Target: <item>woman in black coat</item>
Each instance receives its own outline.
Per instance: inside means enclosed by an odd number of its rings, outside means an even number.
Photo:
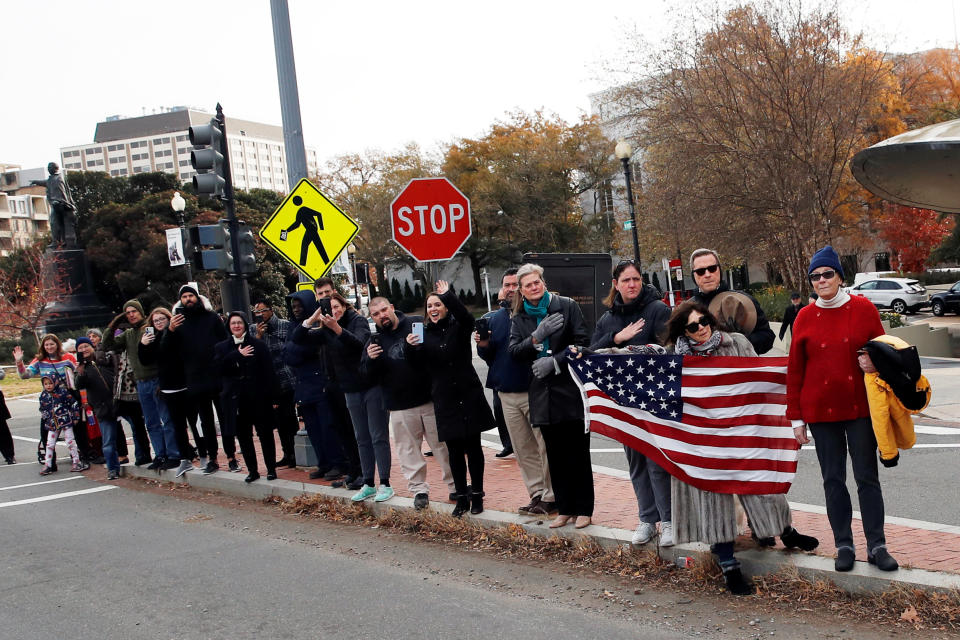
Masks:
[[[473,366],[472,334],[474,326],[474,319],[445,281],[439,280],[435,291],[427,295],[423,341],[414,332],[406,336],[408,357],[425,363],[431,372],[432,390],[439,440],[446,443],[449,453],[450,466],[457,494],[457,502],[453,512],[454,517],[460,517],[468,509],[474,514],[482,513],[484,458],[480,434],[494,427],[495,423],[484,393],[482,384]],[[469,465],[472,493],[467,493],[467,469]]]
[[[581,392],[570,375],[565,359],[565,352],[570,346],[585,347],[590,342],[580,306],[572,299],[549,293],[543,280],[543,269],[539,265],[525,264],[517,270],[520,292],[515,303],[509,350],[515,360],[529,362],[534,376],[529,389],[530,422],[536,428],[540,428],[545,442],[548,462],[559,514],[549,527],[558,529],[576,517],[575,527],[582,528],[590,525],[594,506],[593,478],[589,447],[590,437],[585,425]]]
[[[256,453],[253,442],[253,430],[255,426],[267,470],[267,480],[276,480],[276,450],[273,432],[271,427],[272,411],[280,394],[268,346],[262,341],[248,334],[246,316],[239,312],[230,312],[227,321],[230,338],[215,345],[215,360],[222,379],[221,399],[224,419],[235,421],[235,431],[248,473],[244,481],[252,482],[260,478]]]

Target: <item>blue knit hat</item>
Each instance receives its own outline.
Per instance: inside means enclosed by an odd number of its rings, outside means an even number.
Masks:
[[[88,338],[84,336],[76,339],[76,345],[78,346],[81,344],[88,344],[92,347],[94,346],[93,345],[92,341]]]
[[[829,244],[815,253],[810,262],[808,270],[808,274],[820,267],[829,267],[835,270],[843,279],[844,275],[838,254]]]

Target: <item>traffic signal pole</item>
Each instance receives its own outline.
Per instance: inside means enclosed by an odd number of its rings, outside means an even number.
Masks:
[[[239,240],[240,226],[236,216],[234,193],[225,119],[222,107],[218,102],[216,109],[216,116],[222,135],[219,140],[220,146],[219,152],[223,157],[222,177],[225,181],[221,198],[225,209],[232,260],[225,277],[221,284],[221,297],[224,314],[235,311],[243,313],[249,323],[251,305],[246,273],[242,270]]]

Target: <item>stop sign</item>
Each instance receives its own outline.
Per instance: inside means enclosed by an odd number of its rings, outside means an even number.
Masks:
[[[415,259],[422,262],[451,259],[471,235],[470,207],[468,198],[445,178],[417,178],[412,180],[391,203],[392,236],[395,242],[405,250]]]

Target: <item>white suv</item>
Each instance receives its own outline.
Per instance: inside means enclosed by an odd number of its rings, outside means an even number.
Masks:
[[[846,290],[852,295],[859,295],[865,297],[879,307],[888,307],[897,314],[913,313],[921,308],[929,306],[930,299],[926,289],[916,280],[901,278],[879,278],[865,281]]]

